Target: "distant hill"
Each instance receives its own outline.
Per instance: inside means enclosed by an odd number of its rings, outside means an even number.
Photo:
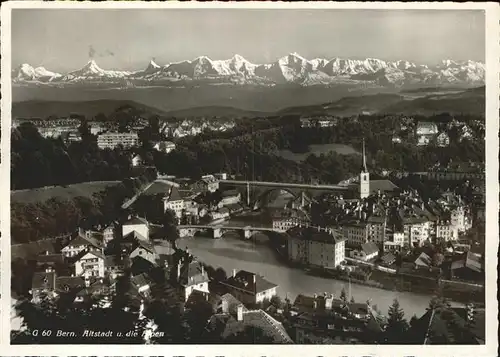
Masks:
[[[480,115],[485,113],[485,86],[469,89],[459,92],[440,94],[429,95],[411,100],[404,100],[385,107],[381,112],[388,113],[399,113],[408,115],[415,114],[429,115],[429,114],[446,112],[453,113],[463,113]]]
[[[484,114],[485,110],[485,86],[446,93],[444,92],[429,94],[418,97],[410,97],[405,95],[384,93],[372,95],[345,97],[333,102],[316,105],[286,108],[278,112],[282,114],[321,115],[327,115],[348,116],[365,113],[366,114],[375,114],[377,113],[415,115],[415,114],[430,115],[444,112],[455,113]]]
[[[31,100],[12,103],[12,118],[40,118],[44,119],[51,116],[60,117],[66,117],[72,114],[84,115],[86,118],[90,119],[102,112],[106,116],[116,111],[117,109],[130,106],[135,108],[141,112],[146,116],[155,115],[164,116],[165,112],[156,108],[129,100],[113,100],[106,99],[102,100],[82,101],[47,101]]]
[[[349,116],[359,114],[364,112],[369,113],[374,113],[388,106],[401,101],[403,97],[397,94],[380,93],[380,94],[362,96],[346,97],[340,99],[334,102],[311,106],[301,107],[294,107],[285,109],[279,112],[285,114],[301,114],[306,113],[309,115],[315,114]]]
[[[186,117],[198,118],[207,117],[220,117],[243,118],[265,117],[266,116],[274,115],[276,113],[263,112],[246,110],[232,107],[224,106],[204,106],[202,107],[197,107],[171,111],[166,112],[165,116],[172,117],[177,117],[181,118]]]

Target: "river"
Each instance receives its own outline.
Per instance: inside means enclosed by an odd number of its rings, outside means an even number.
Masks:
[[[263,276],[268,280],[279,285],[278,294],[283,298],[287,295],[293,301],[298,294],[322,294],[326,292],[332,293],[338,296],[343,288],[349,293],[349,286],[347,282],[313,276],[309,275],[302,270],[290,267],[278,260],[276,254],[267,243],[265,238],[261,237],[255,241],[245,241],[235,236],[226,235],[221,239],[214,239],[206,237],[195,237],[183,238],[178,241],[178,247],[182,249],[186,248],[201,261],[214,267],[222,267],[228,274],[232,273],[233,269],[254,272]],[[409,319],[415,314],[419,317],[424,314],[429,304],[431,296],[407,292],[390,291],[362,285],[351,284],[351,293],[356,301],[361,302],[371,299],[372,303],[385,315],[389,307],[396,298],[404,310],[406,318]]]

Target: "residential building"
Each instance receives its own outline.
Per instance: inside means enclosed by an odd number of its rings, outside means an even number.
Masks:
[[[258,304],[262,302],[266,299],[269,300],[276,295],[276,291],[277,285],[267,280],[263,277],[257,274],[242,270],[237,272],[233,269],[233,274],[220,284],[225,287],[227,291],[245,304]]]
[[[238,190],[234,189],[235,190],[226,190],[222,192],[222,198],[218,205],[221,208],[228,205],[232,204],[236,204],[240,202],[241,200],[241,194]]]
[[[370,216],[367,220],[368,226],[367,224],[369,235],[369,241],[379,244],[383,244],[386,239],[385,235],[387,226],[387,217],[385,214],[380,216],[376,215]]]
[[[383,331],[378,322],[375,314],[368,303],[350,303],[344,302],[331,294],[326,293],[322,296],[314,295],[315,296],[298,295],[293,304],[292,309],[292,322],[295,333],[295,342],[299,344],[353,344],[376,343],[381,341]]]
[[[172,135],[175,138],[181,138],[187,136],[188,134],[182,127],[178,127],[173,130]]]
[[[135,167],[141,166],[143,164],[143,160],[140,154],[133,156],[132,161],[132,166]]]
[[[405,245],[410,247],[417,246],[421,246],[424,242],[430,238],[429,231],[431,226],[431,222],[425,217],[421,216],[422,217],[407,217],[403,218],[403,230],[405,238],[404,239]]]
[[[209,215],[211,221],[215,221],[224,220],[230,217],[230,211],[227,207],[223,207],[215,211],[211,211],[208,215]]]
[[[132,261],[135,257],[139,257],[146,260],[151,263],[151,264],[156,265],[157,255],[156,251],[153,245],[148,241],[141,239],[136,239],[137,244],[136,245],[135,249],[133,249],[129,256]]]
[[[108,132],[106,133],[102,133],[98,135],[97,140],[97,144],[100,149],[113,149],[120,145],[126,148],[137,146],[139,141],[137,133],[133,132],[129,133]]]
[[[390,266],[396,262],[396,258],[394,254],[392,252],[388,252],[381,257],[381,263],[387,266]]]
[[[110,275],[114,280],[118,276],[122,275],[126,269],[131,266],[130,258],[127,256],[120,257],[120,258],[115,255],[109,255],[105,257],[105,269],[106,273]]]
[[[174,150],[175,150],[176,146],[173,142],[169,141],[159,141],[152,147],[157,150],[168,154]]]
[[[360,249],[358,249],[351,251],[351,258],[367,261],[375,258],[378,257],[379,252],[379,248],[378,247],[375,243],[371,242],[368,242],[361,245]]]
[[[167,196],[163,198],[164,207],[164,211],[171,210],[175,213],[175,216],[179,219],[182,217],[183,211],[185,208],[185,203],[177,187],[171,186],[169,192]]]
[[[77,255],[81,252],[85,250],[93,250],[98,251],[102,253],[104,248],[104,244],[102,240],[96,239],[96,235],[89,231],[85,231],[80,228],[77,234],[68,244],[68,245],[61,249],[61,252],[64,257],[72,257]]]
[[[470,251],[467,251],[454,259],[451,265],[451,276],[454,278],[459,278],[467,280],[482,281],[484,282],[485,277],[484,275],[485,261],[483,257]]]
[[[149,222],[143,218],[139,217],[130,217],[129,220],[122,225],[122,237],[124,237],[128,234],[134,231],[138,233],[147,240],[149,240]]]
[[[103,237],[103,241],[106,246],[110,241],[111,241],[115,239],[115,231],[117,227],[115,224],[116,223],[111,223],[111,224],[105,227],[102,232]]]
[[[437,146],[441,147],[445,147],[449,146],[450,142],[450,139],[447,133],[445,132],[441,132],[438,136],[437,134],[436,140]]]
[[[418,269],[422,268],[427,269],[431,267],[432,265],[432,260],[430,256],[423,252],[416,258],[416,259],[414,263],[416,269]]]
[[[206,175],[201,177],[201,179],[194,183],[194,188],[196,191],[203,192],[214,192],[219,189],[219,180],[214,177],[216,176],[212,175]]]
[[[343,235],[346,240],[346,244],[352,247],[358,247],[365,243],[369,241],[370,234],[368,224],[365,222],[361,222],[357,223],[347,223],[342,225],[342,229]]]
[[[209,292],[208,285],[209,280],[208,275],[203,266],[200,262],[196,261],[189,261],[189,259],[185,259],[180,261],[177,265],[177,279],[182,291],[185,301],[189,299],[190,294],[195,290],[208,293]]]
[[[435,229],[436,234],[436,238],[437,240],[446,242],[450,241],[454,241],[458,240],[458,229],[456,226],[452,225],[450,221],[448,220],[439,220],[441,221],[436,222]]]
[[[105,257],[102,252],[94,251],[89,251],[80,253],[81,256],[76,260],[75,265],[75,275],[80,276],[85,274],[90,276],[99,277],[105,277]]]
[[[451,212],[451,224],[461,233],[465,232],[471,228],[472,228],[472,218],[469,210],[462,205],[457,206],[459,207],[454,208]]]
[[[383,246],[384,253],[385,252],[397,252],[401,251],[405,244],[405,233],[403,232],[393,232],[389,231],[386,235],[388,239],[388,240],[384,241]]]
[[[303,212],[299,210],[291,209],[284,210],[275,211],[272,218],[273,230],[283,233],[287,231],[291,228],[302,225],[306,226],[310,224],[310,220],[308,216]]]
[[[77,142],[78,142],[82,141],[82,137],[80,133],[78,132],[73,131],[68,133],[66,140],[68,143]]]
[[[152,283],[146,274],[143,273],[132,277],[130,281],[133,289],[135,289],[140,297],[149,298],[150,294],[151,288]]]
[[[223,340],[229,337],[244,331],[249,327],[254,327],[259,329],[276,344],[293,344],[292,340],[281,323],[276,320],[266,312],[260,309],[250,310],[245,307],[240,301],[230,294],[226,294],[221,297],[220,307],[217,308],[217,313],[212,316],[207,326],[207,333],[218,341]]]
[[[438,128],[436,123],[432,122],[421,121],[417,123],[416,132],[417,136],[422,135],[434,135],[438,134]]]
[[[345,240],[340,232],[331,230],[308,227],[294,227],[287,232],[288,240],[288,257],[291,261],[313,266],[328,268],[336,268],[341,262],[345,260]]]

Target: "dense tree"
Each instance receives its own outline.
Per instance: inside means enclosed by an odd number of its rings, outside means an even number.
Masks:
[[[163,238],[169,241],[175,245],[175,243],[179,237],[179,233],[177,229],[177,219],[174,212],[171,210],[166,210],[164,216],[162,220],[162,226],[163,230],[162,232],[164,236]]]
[[[389,307],[387,325],[385,333],[386,335],[386,340],[390,343],[405,343],[405,335],[409,327],[408,323],[404,317],[404,312],[402,308],[401,308],[397,299],[394,299],[393,304]]]

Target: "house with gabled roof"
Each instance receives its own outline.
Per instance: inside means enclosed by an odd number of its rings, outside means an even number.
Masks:
[[[195,290],[199,290],[203,292],[209,292],[208,284],[209,280],[208,275],[203,266],[200,262],[196,261],[188,261],[191,259],[187,258],[188,259],[181,260],[177,265],[177,280],[181,288],[183,296],[185,297],[185,301],[187,301],[191,293]]]
[[[86,231],[80,228],[76,236],[63,248],[61,250],[62,255],[66,257],[73,257],[77,255],[81,252],[87,250],[94,250],[102,252],[104,248],[104,244],[103,241],[98,239],[93,233],[94,232]]]
[[[224,339],[230,339],[247,328],[252,327],[260,329],[266,336],[272,339],[273,343],[282,344],[293,344],[293,341],[288,334],[282,324],[264,311],[260,309],[250,310],[244,306],[244,304],[230,294],[226,294],[221,297],[221,310],[214,314],[207,325],[207,333],[212,336],[217,340]]]
[[[134,231],[138,233],[147,240],[149,240],[149,222],[145,219],[144,218],[135,216],[136,217],[129,217],[129,218],[122,226],[122,237],[124,237],[128,234]]]
[[[359,249],[351,251],[351,257],[353,258],[362,260],[367,261],[373,259],[377,257],[379,253],[379,249],[377,245],[375,243],[371,242],[366,242],[368,243],[363,243]]]
[[[75,275],[79,276],[83,274],[96,277],[105,277],[105,257],[102,252],[93,250],[88,250],[90,251],[82,252],[81,254],[75,262]]]
[[[152,243],[149,242],[142,239],[136,239],[137,244],[136,244],[134,249],[130,253],[129,257],[132,261],[135,257],[139,257],[146,260],[152,264],[156,266],[157,255],[156,251]]]
[[[176,146],[173,142],[169,141],[159,141],[155,143],[153,147],[155,150],[167,153],[167,154],[175,150]]]
[[[277,294],[276,290],[278,286],[257,274],[243,270],[237,272],[233,269],[233,274],[224,281],[220,283],[227,291],[245,304],[258,304],[262,302],[266,299],[269,300]]]
[[[77,291],[84,287],[85,287],[85,279],[80,276],[76,276],[60,276],[56,278],[56,282],[55,289],[58,294],[65,294]]]
[[[164,206],[164,211],[171,210],[175,213],[175,215],[179,220],[182,216],[182,213],[185,208],[184,200],[180,193],[178,188],[174,186],[171,186],[168,195],[163,198]]]
[[[131,283],[132,287],[136,290],[139,295],[143,297],[149,297],[150,292],[151,290],[152,282],[150,278],[144,273],[131,277]]]
[[[383,330],[377,320],[374,312],[368,303],[357,303],[345,302],[331,294],[326,293],[323,295],[317,295],[309,296],[300,294],[296,298],[292,306],[292,323],[294,327],[296,343],[375,343],[381,340]]]

